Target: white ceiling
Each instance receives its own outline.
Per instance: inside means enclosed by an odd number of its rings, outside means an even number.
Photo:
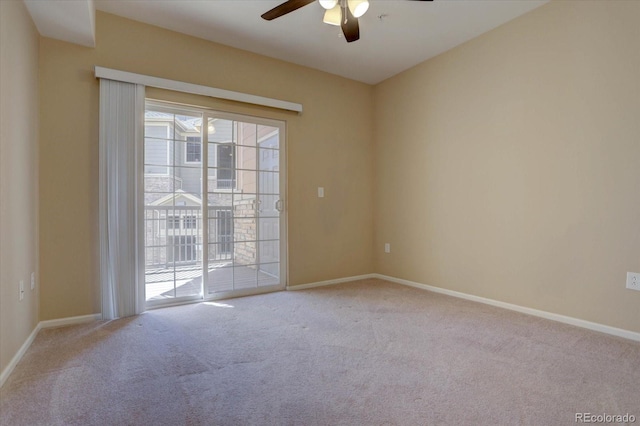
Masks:
[[[264,21],[259,16],[285,0],[95,0],[95,7],[99,10],[257,53],[317,69],[367,83],[375,84],[415,65],[452,48],[546,3],[549,0],[439,0],[428,2],[393,0],[370,0],[370,9],[360,20],[360,40],[348,44],[344,39],[339,28],[321,23],[324,11],[317,2],[272,21]],[[52,14],[51,9],[69,3],[83,3],[93,8],[93,0],[25,0],[34,19],[42,35],[59,38],[41,31],[41,27],[70,27],[74,25],[68,18],[56,25],[40,24],[36,21],[48,18],[34,15],[35,4],[47,4],[49,18],[56,16],[62,17],[63,13]]]
[[[92,0],[52,0],[48,1],[38,0],[23,0],[39,32],[43,36],[53,38],[64,41],[90,47],[95,47],[95,8]]]

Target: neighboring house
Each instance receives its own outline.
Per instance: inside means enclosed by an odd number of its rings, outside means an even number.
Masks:
[[[200,237],[202,228],[202,138],[201,133],[202,117],[179,116],[169,113],[146,110],[145,115],[145,205],[146,267],[164,267],[170,265],[191,264],[202,260],[202,242]],[[221,190],[230,194],[235,185],[235,167],[232,122],[224,120],[218,127],[222,137],[215,138],[217,143],[209,154],[209,186],[210,190]],[[230,195],[213,194],[209,198],[209,240],[220,244],[210,246],[209,259],[230,259],[233,234],[232,210]]]
[[[209,261],[229,260],[232,256],[236,262],[248,265],[257,263],[257,212],[278,216],[274,204],[279,198],[279,181],[273,172],[279,169],[278,133],[276,128],[226,120],[211,120],[207,123],[208,139],[207,186]],[[176,115],[148,109],[145,113],[145,165],[144,169],[146,261],[147,268],[160,268],[192,264],[203,260],[202,237],[202,187],[203,169],[202,118]],[[264,220],[261,226],[261,239],[277,239],[279,230],[274,221]],[[277,253],[270,254],[265,252],[264,257],[277,259]],[[233,240],[247,242],[233,246]]]
[[[168,194],[145,206],[146,258],[147,267],[163,267],[167,265],[188,265],[202,260],[202,244],[200,235],[203,226],[202,219],[202,203],[200,198],[178,189],[175,193]],[[209,241],[216,241],[216,245],[210,246],[209,260],[230,259],[233,236],[233,223],[231,206],[209,206]]]
[[[201,134],[202,118],[198,117],[176,116],[172,114],[154,111],[145,111],[145,193],[146,191],[145,204],[153,201],[154,196],[149,193],[165,192],[169,193],[179,189],[195,194],[200,194],[202,190],[202,139]],[[216,135],[214,148],[209,153],[208,167],[212,168],[209,178],[210,189],[233,189],[235,185],[235,147],[233,143],[233,121],[220,120],[215,128]]]

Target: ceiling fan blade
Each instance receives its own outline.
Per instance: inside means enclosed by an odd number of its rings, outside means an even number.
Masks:
[[[343,7],[342,12],[341,27],[344,35],[347,42],[352,42],[357,40],[360,38],[359,29],[359,24],[357,18],[354,17],[348,7]]]
[[[316,0],[288,0],[283,3],[268,11],[261,15],[262,18],[269,21],[277,18],[294,11],[309,4],[314,2]]]

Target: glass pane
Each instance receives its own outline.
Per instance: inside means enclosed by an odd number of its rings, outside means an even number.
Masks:
[[[279,250],[280,248],[278,239],[274,241],[260,241],[259,244],[260,263],[264,263],[279,262]]]
[[[160,300],[171,297],[175,297],[174,276],[173,268],[168,268],[164,269],[150,270],[147,269],[145,273],[145,284],[146,300]]]
[[[145,218],[144,227],[146,248],[145,255],[145,263],[147,270],[164,269],[174,267],[167,256],[168,235],[173,233],[173,228],[176,224],[176,214],[172,207],[154,206],[145,206]],[[177,224],[179,227],[179,220]]]
[[[171,198],[172,193],[158,192],[144,192],[145,216],[146,219],[154,209],[151,208],[157,205],[163,206],[163,202],[169,197],[169,201],[168,205],[173,205]],[[156,184],[157,182],[152,183],[147,181],[145,177],[145,186],[149,186],[150,190],[152,184]],[[161,185],[163,183],[158,183]]]
[[[276,208],[276,202],[280,199],[279,195],[259,194],[259,213],[261,217],[279,217],[280,213]],[[264,237],[263,239],[272,239],[275,237]]]
[[[241,289],[253,288],[257,287],[257,269],[256,265],[249,265],[247,266],[234,267],[234,289],[238,290]]]
[[[237,146],[237,168],[241,169],[254,170],[257,168],[256,149],[255,147],[241,146]]]
[[[275,172],[259,172],[259,192],[265,194],[279,194],[279,173]]]
[[[208,154],[207,165],[208,167],[213,168],[217,167],[217,147],[218,145],[213,143],[209,143],[207,146],[207,156]]]
[[[236,138],[236,131],[234,122],[230,120],[220,119],[214,118],[210,118],[208,122],[208,141],[216,143],[228,143],[235,142]]]
[[[214,243],[208,245],[208,252],[209,264],[218,267],[231,266],[232,257],[233,249],[233,241],[228,241],[226,242]]]
[[[256,194],[233,194],[233,213],[234,217],[255,217],[257,205]]]
[[[257,242],[253,241],[253,242],[234,242],[233,254],[234,266],[253,265],[257,263]]]
[[[192,263],[178,267],[176,267],[175,273],[176,297],[194,296],[201,294],[202,276],[202,269],[199,263],[192,262]]]
[[[238,133],[237,142],[239,145],[252,146],[256,146],[257,134],[257,126],[251,123],[247,123],[237,122],[237,129]]]
[[[233,237],[236,242],[253,241],[257,240],[256,225],[256,218],[234,218],[233,221]]]
[[[158,191],[159,192],[149,191],[144,194],[145,205],[151,209],[151,207],[164,207],[176,205],[186,205],[188,203],[199,208],[200,198],[200,194],[198,193],[181,191],[176,193],[172,192]],[[164,179],[159,179],[157,176],[152,179],[145,179],[145,189],[166,189],[166,186],[173,185],[169,182],[167,182],[167,177]]]
[[[178,193],[188,192],[198,194],[200,194],[202,190],[202,172],[200,167],[173,167],[171,170],[171,174],[174,184],[174,191]],[[183,197],[179,197],[181,202],[187,202],[187,205],[192,205],[192,203],[196,203],[201,204],[201,199],[199,195],[197,201],[190,201]],[[180,203],[175,205],[181,205]]]
[[[157,245],[145,248],[145,265],[149,273],[155,273],[156,270],[160,270],[165,269],[173,265],[168,265],[166,254],[166,248],[165,244],[158,244]]]
[[[222,121],[216,118],[215,118],[208,118],[207,124],[207,140],[210,142],[216,142],[217,140],[216,138],[223,133],[219,131],[222,129],[222,124],[217,122]]]
[[[208,227],[209,243],[222,244],[223,252],[230,254],[231,252],[232,244],[234,240],[234,223],[232,218],[231,211],[218,211],[215,217],[210,216],[208,223]]]
[[[173,127],[172,119],[170,114],[163,114],[163,117],[151,118],[151,115],[160,113],[150,111],[146,111],[145,115],[146,117],[145,121],[144,134],[145,139],[149,138],[158,139],[163,139],[167,140],[172,138],[173,131]]]
[[[276,285],[280,284],[279,274],[280,264],[278,263],[272,263],[268,264],[264,264],[258,265],[258,286],[265,286]]]
[[[145,173],[161,173],[160,171],[153,171],[163,169],[165,171],[161,172],[167,174],[166,168],[169,164],[169,157],[168,152],[169,141],[163,140],[145,138],[144,147],[144,162],[145,166],[156,165],[165,166],[161,168],[145,167]]]
[[[145,287],[147,300],[161,300],[178,297],[200,295],[202,287],[203,228],[201,191],[202,187],[201,167],[198,161],[202,161],[201,138],[202,115],[180,112],[148,104],[145,114],[145,130],[144,161],[145,165],[144,192]]]
[[[225,291],[229,291],[233,290],[233,279],[234,267],[227,267],[217,262],[210,262],[208,266],[208,290],[209,294]]]
[[[169,261],[175,263],[176,267],[179,265],[190,265],[196,263],[202,256],[201,249],[201,245],[197,243],[197,236],[185,235],[181,232],[179,234],[174,229],[174,235],[167,236],[167,256]]]
[[[228,143],[210,143],[208,146],[208,159],[207,163],[210,168],[208,171],[208,184],[210,192],[218,189],[225,190],[230,190],[234,188],[236,176],[235,172],[236,166],[236,148],[234,144],[227,140]]]
[[[171,168],[169,167],[164,168],[165,173],[161,174],[145,174],[144,179],[144,191],[148,193],[162,193],[164,194],[173,193],[175,187],[177,186],[175,182],[175,178],[170,173]]]
[[[235,156],[236,154],[235,145],[231,144],[211,144],[215,148],[216,164],[216,168],[229,169],[234,169],[236,166]]]
[[[237,170],[236,175],[238,180],[236,183],[235,192],[244,193],[251,193],[255,194],[257,189],[256,184],[256,172],[253,170]]]
[[[279,224],[281,220],[278,218],[259,218],[259,227],[261,240],[266,239],[275,239],[279,238],[280,232]],[[278,236],[274,238],[270,238],[274,236]]]
[[[187,137],[187,141],[183,142],[175,142],[175,157],[176,159],[175,164],[180,166],[193,167],[200,167],[202,160],[202,144],[199,136],[195,137]]]
[[[208,205],[211,211],[215,217],[216,210],[225,210],[223,209],[231,210],[233,197],[231,193],[227,192],[223,192],[215,193],[208,193]]]
[[[175,207],[176,219],[175,217],[174,222],[178,222],[175,229],[180,229],[180,235],[187,236],[192,236],[195,243],[200,244],[202,243],[200,235],[201,235],[201,230],[203,226],[202,219],[202,213],[200,207],[198,206],[194,208],[190,207]]]
[[[279,151],[271,149],[259,149],[259,170],[266,171],[279,171]]]
[[[238,172],[234,169],[224,169],[208,168],[208,192],[218,192],[231,191],[235,189],[237,185],[237,176]]]
[[[236,171],[232,169],[217,169],[216,172],[217,174],[215,179],[214,188],[217,189],[228,190],[232,190],[236,188]]]
[[[172,128],[173,128],[173,137],[175,140],[186,141],[188,137],[201,136],[202,116],[201,114],[190,114],[178,113],[173,116],[174,120]]]
[[[257,128],[259,145],[263,148],[279,149],[279,130],[277,127],[258,125]]]
[[[145,218],[144,224],[145,232],[145,248],[163,246],[165,243],[162,233],[158,231],[162,228],[163,230],[166,225],[164,220],[157,219]],[[154,259],[149,257],[151,253],[147,252],[146,257],[147,261]]]

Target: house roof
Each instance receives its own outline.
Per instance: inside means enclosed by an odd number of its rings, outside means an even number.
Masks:
[[[176,190],[174,194],[168,194],[156,200],[149,204],[151,206],[166,206],[168,203],[173,204],[174,201],[180,198],[184,198],[192,202],[197,205],[201,205],[202,201],[200,198],[193,195],[182,190]]]
[[[155,111],[145,111],[145,120],[153,121],[152,120],[167,122],[174,122],[184,131],[199,132],[202,122],[202,117],[188,117]]]

